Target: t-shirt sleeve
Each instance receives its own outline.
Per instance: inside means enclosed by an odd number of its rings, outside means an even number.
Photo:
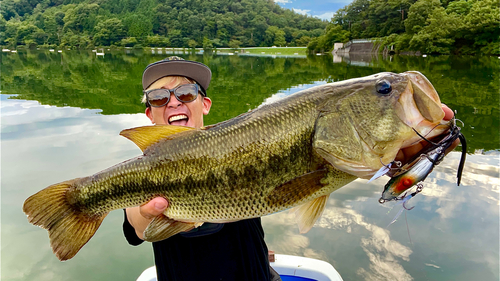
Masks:
[[[133,227],[129,222],[127,218],[127,214],[125,209],[124,208],[124,213],[123,232],[125,237],[127,241],[130,245],[137,246],[143,243],[145,241],[138,237]]]

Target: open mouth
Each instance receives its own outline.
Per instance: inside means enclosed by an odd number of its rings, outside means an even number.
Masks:
[[[169,118],[168,121],[169,125],[186,125],[186,124],[188,121],[189,120],[187,115],[182,114],[180,115],[176,115]]]

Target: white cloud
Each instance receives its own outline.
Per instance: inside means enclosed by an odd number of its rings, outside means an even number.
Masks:
[[[293,11],[299,14],[305,15],[309,15],[309,12],[312,10],[305,10],[294,8],[292,8]]]
[[[334,12],[327,12],[325,13],[324,13],[320,15],[315,15],[313,16],[323,20],[327,20],[330,21],[334,14]]]
[[[291,3],[291,0],[275,0],[274,2],[278,4],[282,4]]]

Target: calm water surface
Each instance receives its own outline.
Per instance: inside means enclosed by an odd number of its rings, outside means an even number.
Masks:
[[[208,92],[214,103],[205,124],[213,124],[233,117],[267,102],[312,86],[385,71],[401,72],[416,69],[426,75],[440,94],[442,101],[457,111],[457,117],[464,122],[463,131],[469,142],[468,155],[461,186],[457,187],[455,177],[460,154],[453,151],[425,181],[423,192],[409,203],[414,209],[406,212],[393,224],[388,226],[401,206],[390,202],[382,205],[377,202],[387,178],[381,178],[367,185],[366,180],[358,180],[333,193],[330,197],[324,214],[308,234],[299,234],[293,215],[286,212],[264,217],[263,221],[268,247],[278,253],[298,255],[322,259],[332,263],[346,280],[499,280],[499,62],[498,58],[442,57],[349,58],[349,60],[329,57],[287,58],[191,55],[185,54],[184,58],[200,61],[210,66],[214,75]],[[24,200],[30,195],[51,184],[78,177],[86,176],[140,154],[135,144],[117,135],[122,129],[149,124],[140,102],[140,78],[145,65],[167,56],[163,54],[115,52],[97,58],[93,52],[76,52],[21,51],[17,53],[2,53],[1,138],[1,280],[133,280],[147,267],[153,264],[152,249],[148,242],[138,247],[128,246],[120,230],[124,215],[119,211],[111,212],[90,242],[71,260],[62,263],[52,254],[46,231],[29,224],[21,209]]]

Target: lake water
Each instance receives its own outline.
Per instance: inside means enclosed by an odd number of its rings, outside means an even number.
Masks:
[[[357,180],[330,195],[325,213],[308,234],[300,234],[292,215],[286,212],[264,217],[263,223],[269,248],[277,253],[297,255],[322,259],[332,263],[345,280],[499,280],[499,91],[500,59],[487,57],[452,57],[334,58],[327,56],[297,58],[180,54],[184,58],[204,62],[213,70],[213,79],[208,92],[214,104],[204,124],[212,124],[231,118],[256,107],[263,103],[315,85],[368,75],[382,71],[403,72],[409,70],[422,71],[440,92],[441,100],[457,112],[457,117],[464,122],[462,130],[468,141],[468,154],[461,185],[456,187],[456,171],[460,155],[458,151],[450,153],[425,181],[423,192],[408,203],[415,209],[406,212],[393,224],[388,226],[401,207],[395,203],[378,204],[378,199],[388,178],[382,178],[368,184],[366,180]],[[111,52],[100,58],[90,51],[20,51],[16,53],[1,53],[1,280],[133,280],[147,267],[153,264],[152,247],[147,242],[138,247],[129,246],[123,237],[121,227],[124,215],[119,211],[111,212],[90,242],[71,260],[61,263],[52,253],[46,231],[28,224],[21,206],[27,197],[51,184],[78,177],[86,176],[140,154],[135,145],[117,134],[123,129],[149,124],[140,103],[141,91],[140,78],[145,65],[168,56],[163,52]]]

